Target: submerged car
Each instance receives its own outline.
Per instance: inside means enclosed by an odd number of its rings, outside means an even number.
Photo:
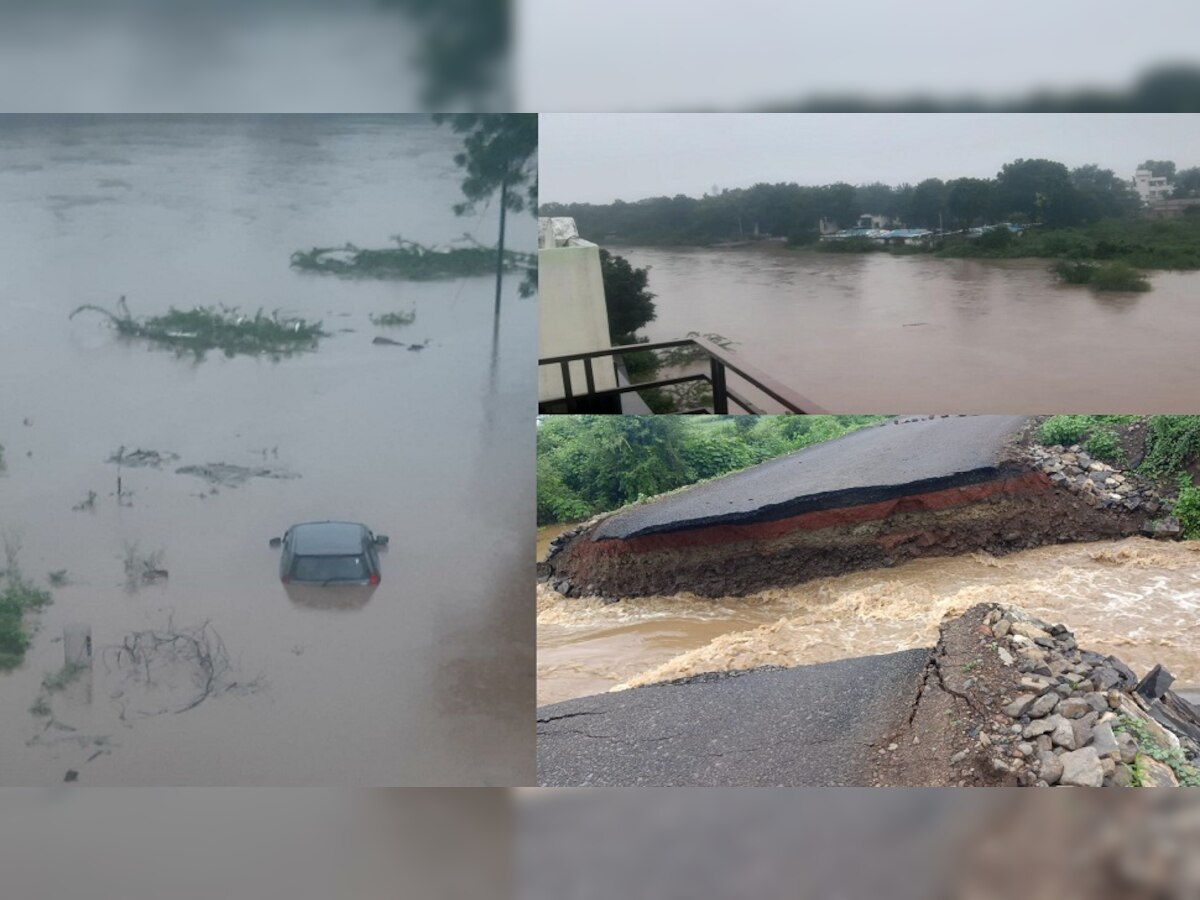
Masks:
[[[388,536],[374,534],[364,524],[326,521],[296,524],[287,529],[282,538],[271,538],[272,547],[282,547],[280,578],[283,583],[378,585],[382,579],[377,547],[387,547]]]

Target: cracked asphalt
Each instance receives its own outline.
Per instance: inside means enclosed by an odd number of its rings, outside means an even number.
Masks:
[[[703,675],[687,680],[576,699],[544,707],[538,711],[538,781],[543,786],[802,786],[867,784],[879,743],[907,721],[929,650],[919,649],[792,668],[764,668],[741,673]]]
[[[816,510],[880,501],[901,494],[971,483],[992,477],[1003,459],[1010,440],[1028,421],[1027,417],[994,415],[927,418],[869,427],[648,503],[630,508],[601,522],[590,536],[592,540],[618,539],[703,525],[769,520]]]

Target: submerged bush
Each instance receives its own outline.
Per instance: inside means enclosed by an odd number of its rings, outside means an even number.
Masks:
[[[1144,274],[1129,264],[1121,261],[1115,261],[1098,265],[1091,278],[1091,285],[1095,290],[1121,292],[1145,292],[1151,289],[1150,282]]]
[[[20,665],[30,644],[30,637],[26,629],[24,619],[26,612],[39,609],[51,603],[51,597],[48,591],[37,588],[25,581],[11,564],[5,574],[3,588],[0,592],[0,671],[10,670]]]
[[[1090,285],[1094,290],[1121,292],[1143,292],[1151,289],[1150,282],[1144,274],[1126,262],[1116,261],[1099,264],[1084,261],[1062,260],[1051,267],[1053,272],[1065,283]]]
[[[141,338],[199,356],[211,349],[221,349],[226,356],[267,354],[277,356],[315,349],[318,339],[326,335],[319,322],[312,323],[303,319],[283,316],[276,310],[267,315],[260,309],[252,316],[240,313],[237,307],[196,307],[190,310],[180,310],[173,307],[164,315],[136,319],[130,312],[122,295],[118,303],[118,313],[90,304],[81,305],[70,314],[70,319],[82,311],[97,312],[107,317],[122,336]]]
[[[1087,262],[1072,261],[1062,260],[1051,267],[1053,271],[1061,281],[1070,284],[1090,284],[1097,269],[1097,265]]]
[[[481,276],[494,274],[497,266],[497,249],[480,245],[441,249],[426,247],[398,236],[393,238],[397,243],[395,248],[363,249],[348,243],[342,247],[313,248],[309,251],[298,251],[292,254],[290,266],[301,270],[352,278],[431,280]],[[533,254],[505,250],[504,256],[505,270],[531,270],[535,265]]]

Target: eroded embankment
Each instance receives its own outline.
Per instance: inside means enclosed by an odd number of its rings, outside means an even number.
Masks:
[[[1012,605],[981,604],[942,624],[937,645],[929,657],[907,722],[880,751],[875,784],[928,786],[977,785],[1040,786],[1200,786],[1200,711],[1170,690],[1173,678],[1162,666],[1153,666],[1141,679],[1118,657],[1081,648],[1066,625],[1051,625]]]
[[[602,596],[612,598],[672,593],[682,590],[709,597],[736,595],[869,568],[887,567],[916,557],[954,555],[980,551],[996,555],[1053,543],[1090,541],[1137,534],[1148,521],[1145,506],[1109,500],[1098,502],[1074,485],[1055,484],[1044,467],[1014,460],[987,473],[986,479],[964,472],[965,483],[925,490],[896,487],[882,499],[806,511],[782,517],[769,508],[728,521],[616,538],[598,536],[596,522],[558,540],[540,567],[540,575],[553,589],[568,596]]]

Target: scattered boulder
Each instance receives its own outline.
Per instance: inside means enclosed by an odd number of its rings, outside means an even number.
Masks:
[[[1087,787],[1102,787],[1104,780],[1104,773],[1100,757],[1094,746],[1065,752],[1060,758],[1062,769],[1060,784]]]

